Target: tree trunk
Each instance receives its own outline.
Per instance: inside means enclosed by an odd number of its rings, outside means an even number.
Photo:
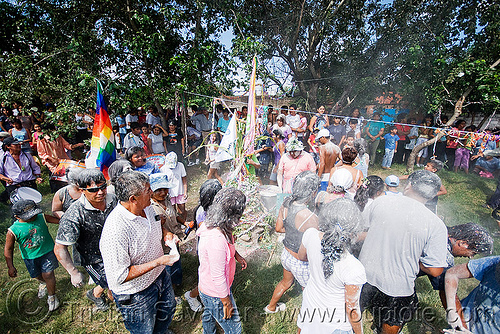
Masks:
[[[480,122],[478,126],[477,125],[478,130],[482,130],[481,129],[486,121],[489,119],[487,118],[494,116],[492,115],[485,115]]]
[[[411,174],[413,171],[414,163],[416,159],[418,152],[424,148],[433,144],[441,138],[443,137],[444,133],[441,131],[433,138],[419,145],[414,147],[408,159],[407,164],[407,171]],[[457,101],[454,109],[454,113],[447,123],[445,124],[443,128],[447,128],[451,126],[456,120],[462,112],[463,104],[465,100],[472,90],[472,87],[469,87]]]
[[[413,172],[413,168],[416,157],[419,151],[424,148],[433,144],[444,135],[441,131],[437,136],[415,147],[414,148],[411,153],[407,163],[407,172]],[[472,90],[473,86],[469,87],[457,101],[454,109],[454,113],[447,123],[445,124],[443,128],[447,128],[451,126],[456,120],[462,112],[463,104],[465,100]],[[499,59],[489,67],[493,69],[500,64],[500,59]]]
[[[307,85],[308,86],[307,97],[308,103],[312,111],[316,111],[319,106],[317,104],[317,98],[318,88],[319,84],[316,82],[312,82]]]

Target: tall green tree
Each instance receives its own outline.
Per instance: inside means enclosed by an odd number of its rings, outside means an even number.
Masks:
[[[154,102],[158,108],[172,100],[175,90],[226,91],[232,87],[228,79],[231,68],[228,53],[216,37],[224,28],[215,24],[219,18],[211,12],[206,4],[200,3],[196,7],[184,1],[90,0],[69,1],[53,0],[27,0],[1,6],[1,18],[10,23],[2,28],[11,34],[2,33],[2,36],[13,36],[2,47],[2,65],[0,69],[3,80],[0,84],[3,100],[22,100],[26,103],[40,106],[47,101],[57,105],[71,114],[95,102],[95,89],[94,78],[98,78],[106,84],[106,91],[112,109],[124,109]]]
[[[241,54],[243,61],[254,54],[245,51],[245,45],[258,46],[263,59],[277,59],[286,64],[286,71],[297,84],[300,95],[306,99],[311,108],[316,108],[319,100],[334,99],[345,105],[348,97],[354,95],[371,85],[368,83],[376,77],[374,62],[376,49],[372,39],[372,29],[368,20],[375,6],[372,2],[361,0],[346,1],[340,0],[308,1],[310,0],[264,2],[248,0],[236,6],[235,10],[228,14],[235,16],[234,29],[238,34],[234,42],[238,46],[243,46]],[[269,78],[276,81],[276,73],[270,73]]]
[[[379,71],[390,87],[401,92],[413,110],[425,113],[440,110],[453,112],[455,103],[472,84],[476,87],[468,95],[469,100],[483,103],[482,113],[490,114],[493,110],[486,104],[485,96],[477,89],[482,84],[476,80],[484,75],[472,75],[468,70],[469,75],[458,77],[456,81],[450,79],[454,73],[460,73],[462,66],[480,68],[479,64],[489,64],[482,66],[486,69],[495,62],[499,54],[500,9],[498,3],[493,2],[469,0],[463,1],[445,1],[437,0],[412,2],[397,0],[391,4],[380,6],[373,18],[376,26],[379,46],[384,49],[384,56],[380,64]],[[483,70],[483,74],[490,70]]]

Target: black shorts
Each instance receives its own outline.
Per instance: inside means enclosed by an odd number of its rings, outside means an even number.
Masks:
[[[447,269],[448,268],[445,268],[442,273],[442,274],[436,277],[430,276],[432,275],[427,275],[434,290],[444,291],[445,289],[445,276]]]
[[[97,263],[85,266],[86,271],[95,283],[100,286],[104,289],[107,289],[108,287],[103,262],[99,262],[101,263]]]
[[[398,326],[402,327],[405,323],[411,321],[418,308],[418,299],[415,291],[412,295],[405,297],[392,297],[387,295],[374,286],[373,286],[366,282],[362,289],[360,300],[361,310],[367,309],[373,314],[373,324],[380,331],[384,322],[390,326]]]

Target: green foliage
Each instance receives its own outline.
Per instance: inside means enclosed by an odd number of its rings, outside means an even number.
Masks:
[[[194,3],[181,1],[119,1],[88,0],[73,2],[45,0],[40,1],[26,0],[14,4],[2,3],[0,9],[0,17],[5,24],[0,30],[0,38],[2,42],[0,74],[5,80],[0,81],[0,98],[5,101],[20,100],[29,106],[34,105],[40,108],[46,103],[56,104],[61,115],[73,114],[95,104],[95,77],[105,84],[105,92],[110,109],[119,112],[139,106],[171,103],[177,90],[194,90],[207,93],[227,93],[232,86],[230,78],[232,65],[229,55],[217,38],[224,28],[220,23],[220,17],[208,4],[201,2]]]
[[[490,114],[497,108],[495,102],[495,86],[494,71],[488,68],[498,59],[500,45],[499,41],[499,8],[497,3],[469,1],[445,1],[435,0],[422,2],[394,1],[392,5],[382,6],[374,17],[378,33],[380,46],[384,48],[386,56],[381,68],[389,84],[394,88],[402,92],[412,109],[424,112],[439,110],[452,111],[454,102],[470,88],[472,89],[468,100],[479,104],[472,105],[479,111]],[[460,72],[464,75],[457,76]]]
[[[373,50],[369,32],[371,28],[366,18],[374,8],[369,1],[303,1],[298,2],[280,1],[269,3],[249,0],[234,5],[227,15],[234,16],[233,30],[238,33],[234,40],[233,54],[239,56],[244,63],[248,63],[251,56],[258,54],[262,62],[259,75],[266,83],[278,85],[280,92],[285,92],[283,85],[286,80],[294,80],[299,88],[299,94],[312,108],[316,107],[318,100],[325,101],[332,99],[345,98],[355,87],[362,92],[367,86],[358,84],[374,74],[375,69],[371,64]]]

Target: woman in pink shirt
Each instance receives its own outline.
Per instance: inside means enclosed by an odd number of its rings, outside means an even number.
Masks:
[[[216,321],[226,333],[241,333],[242,329],[240,317],[231,291],[231,286],[233,282],[236,266],[236,261],[240,262],[242,269],[246,268],[247,264],[244,258],[240,256],[235,249],[233,233],[233,229],[239,221],[244,211],[246,204],[246,197],[241,191],[231,187],[220,190],[215,197],[213,203],[208,210],[205,223],[198,228],[197,235],[199,236],[198,253],[200,265],[199,270],[199,280],[198,287],[201,299],[205,308],[202,319],[204,333],[216,333]]]

